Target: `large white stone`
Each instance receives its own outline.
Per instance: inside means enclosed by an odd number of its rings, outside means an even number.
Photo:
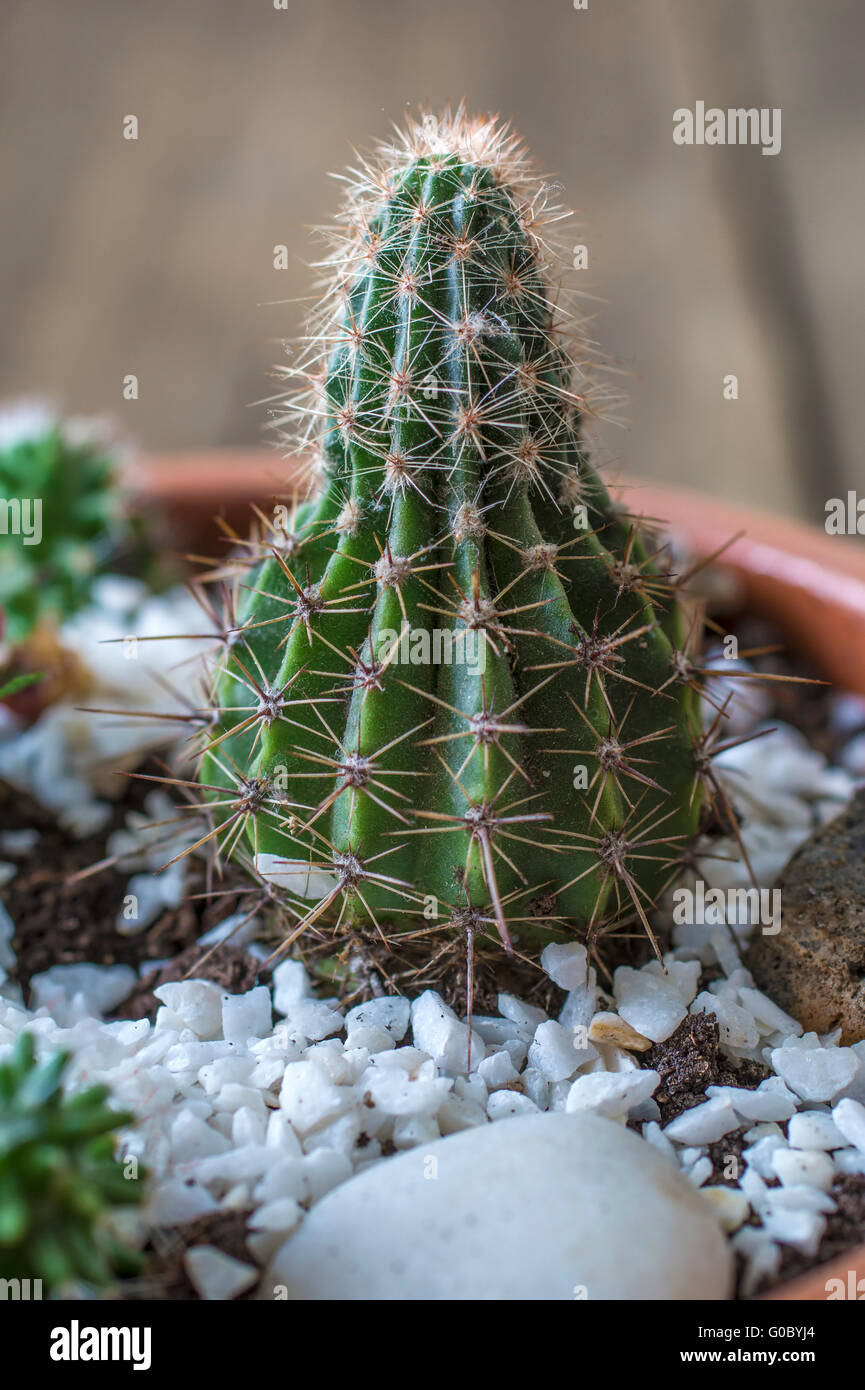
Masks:
[[[733,1267],[727,1241],[708,1206],[667,1158],[620,1125],[593,1115],[539,1114],[508,1119],[455,1134],[378,1163],[332,1192],[311,1211],[294,1235],[278,1250],[261,1285],[260,1297],[299,1300],[429,1300],[722,1299],[730,1294]]]

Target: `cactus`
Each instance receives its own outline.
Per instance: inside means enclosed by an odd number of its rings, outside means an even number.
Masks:
[[[40,408],[17,407],[0,419],[0,518],[6,517],[0,544],[0,603],[6,614],[6,638],[13,643],[26,639],[41,622],[57,623],[88,602],[94,578],[102,572],[129,532],[119,507],[117,459],[93,429],[60,420]]]
[[[113,1131],[131,1122],[131,1116],[105,1108],[106,1087],[94,1085],[71,1096],[63,1095],[62,1080],[69,1056],[59,1051],[42,1063],[36,1063],[32,1036],[21,1033],[9,1057],[0,1067],[0,1278],[40,1279],[50,1291],[76,1280],[97,1286],[109,1283],[116,1273],[131,1273],[140,1267],[139,1255],[115,1236],[106,1217],[112,1208],[139,1201],[140,1180],[126,1179],[114,1154]]]
[[[651,934],[648,911],[677,871],[684,842],[695,833],[701,802],[696,678],[676,581],[635,521],[616,508],[588,461],[580,429],[587,407],[584,374],[569,356],[553,295],[545,227],[556,220],[517,140],[493,120],[470,120],[462,110],[439,121],[427,117],[353,175],[330,262],[331,278],[277,421],[291,447],[311,458],[309,495],[275,511],[270,538],[260,532],[236,585],[199,773],[223,851],[243,854],[279,889],[295,923],[289,941],[307,928],[416,930],[436,921],[527,945],[545,934],[591,933],[634,913]]]

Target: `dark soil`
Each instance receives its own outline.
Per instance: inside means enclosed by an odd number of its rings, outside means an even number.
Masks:
[[[20,864],[17,874],[2,890],[2,898],[16,927],[13,944],[16,960],[10,976],[28,994],[30,979],[53,965],[89,962],[111,965],[119,962],[138,968],[150,961],[171,961],[132,993],[132,1006],[120,1005],[116,1017],[141,1017],[154,1014],[158,1003],[152,996],[152,986],[176,978],[193,968],[204,950],[196,945],[201,934],[241,907],[248,896],[248,880],[230,869],[219,886],[219,896],[191,898],[176,908],[165,910],[150,927],[129,937],[116,931],[115,920],[122,903],[129,875],[110,867],[82,878],[74,877],[106,857],[106,842],[111,833],[124,824],[127,812],[141,809],[150,784],[139,779],[126,779],[109,824],[92,836],[76,840],[59,827],[51,815],[19,793],[0,786],[0,830],[32,828],[40,834],[37,845]],[[222,983],[230,979],[253,980],[255,966],[250,957],[230,946],[220,948],[195,973]],[[204,892],[203,868],[195,864],[190,875],[190,893]]]
[[[123,1281],[117,1286],[116,1296],[122,1300],[137,1301],[197,1301],[199,1297],[185,1270],[184,1257],[187,1249],[195,1246],[210,1245],[244,1263],[255,1265],[246,1243],[246,1223],[249,1212],[216,1212],[186,1224],[181,1231],[169,1229],[155,1231],[144,1253],[147,1261],[144,1271],[133,1279]],[[255,1285],[239,1296],[239,1301],[254,1299],[256,1289]]]
[[[239,948],[224,943],[207,953],[200,945],[196,944],[181,951],[166,964],[146,973],[130,995],[113,1012],[112,1017],[122,1019],[153,1018],[160,1004],[153,991],[163,984],[190,976],[211,981],[230,993],[245,993],[255,985],[268,977],[269,972],[261,972],[260,962]]]
[[[729,1085],[755,1089],[761,1081],[772,1074],[769,1069],[758,1063],[746,1059],[734,1065],[720,1050],[718,1021],[705,1011],[685,1017],[669,1038],[636,1057],[641,1065],[660,1072],[661,1082],[654,1096],[661,1112],[661,1125],[666,1124],[684,1111],[704,1101],[707,1088],[712,1085]]]

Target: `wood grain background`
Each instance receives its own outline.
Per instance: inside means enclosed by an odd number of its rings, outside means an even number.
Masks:
[[[459,101],[511,117],[580,217],[572,239],[588,243],[591,267],[577,278],[597,316],[592,326],[628,395],[626,430],[605,425],[597,430],[597,454],[610,465],[822,521],[823,499],[839,487],[862,485],[865,99],[861,77],[865,10],[860,0],[594,0],[583,13],[568,0],[289,0],[286,11],[260,0],[6,0],[0,16],[3,236],[0,264],[0,388],[3,398],[46,393],[74,412],[107,412],[145,449],[254,442],[262,436],[269,368],[300,328],[314,250],[307,228],[330,217],[339,189],[326,175],[413,107]],[[681,148],[672,141],[672,112],[701,98],[708,104],[783,108],[783,152],[767,159],[755,149]],[[139,375],[140,399],[124,403],[120,383],[127,372]],[[739,401],[722,400],[722,377],[739,375]],[[138,142],[121,138],[126,114],[140,118]],[[289,246],[290,268],[273,270],[273,246]]]

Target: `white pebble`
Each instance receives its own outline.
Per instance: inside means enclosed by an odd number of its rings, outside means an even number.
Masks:
[[[196,1183],[186,1181],[178,1177],[158,1183],[153,1189],[147,1207],[147,1219],[152,1226],[172,1226],[184,1224],[217,1211],[217,1203],[205,1188]]]
[[[519,1115],[538,1114],[538,1109],[534,1102],[527,1096],[516,1091],[504,1090],[499,1090],[490,1094],[487,1103],[487,1114],[490,1120],[499,1120]]]
[[[188,1108],[184,1107],[174,1116],[170,1132],[173,1160],[180,1165],[198,1158],[226,1151],[230,1146],[229,1140],[220,1134],[203,1120],[195,1116]]]
[[[547,1017],[545,1011],[537,1006],[533,1006],[506,992],[500,992],[497,997],[497,1004],[501,1015],[521,1027],[528,1028],[533,1032],[539,1023],[543,1022]]]
[[[86,963],[55,965],[43,972],[32,976],[30,983],[34,1009],[46,1008],[61,1025],[72,1026],[77,1020],[92,1017],[100,1018],[119,1004],[128,996],[138,981],[137,971],[126,965],[105,966]]]
[[[518,1073],[508,1053],[503,1050],[498,1052],[488,1054],[480,1063],[477,1069],[489,1091],[497,1090],[516,1080]]]
[[[506,1018],[483,1015],[475,1015],[473,1019],[473,1027],[485,1042],[494,1047],[504,1046],[508,1042],[525,1040],[527,1046],[533,1035],[536,1024],[532,1024],[527,1027],[519,1025]]]
[[[798,1036],[803,1032],[801,1025],[759,990],[746,986],[741,986],[738,991],[741,1004],[751,1012],[757,1023],[765,1025],[762,1031],[782,1033],[786,1036],[792,1034]]]
[[[861,1066],[860,1059],[851,1048],[788,1046],[774,1049],[771,1053],[771,1064],[779,1076],[805,1101],[830,1101],[853,1080]]]
[[[566,1093],[569,1084],[567,1080],[551,1084],[536,1068],[526,1067],[520,1075],[524,1092],[536,1105],[541,1110],[552,1109],[551,1102],[552,1093],[555,1088],[564,1088]],[[562,1108],[566,1099],[566,1094],[563,1099]]]
[[[280,1095],[280,1105],[286,1116],[297,1131],[302,1136],[325,1124],[348,1109],[352,1108],[356,1102],[356,1095],[353,1088],[341,1088],[333,1083],[322,1066],[316,1062],[303,1060],[289,1064],[284,1075]]]
[[[540,960],[541,967],[555,984],[568,991],[573,991],[585,986],[588,980],[588,960],[586,947],[579,943],[551,943],[544,948]]]
[[[834,1212],[837,1205],[832,1195],[813,1185],[795,1182],[790,1184],[766,1188],[763,1201],[763,1211],[790,1210],[801,1210],[826,1214]]]
[[[412,1033],[415,1045],[434,1059],[439,1068],[448,1076],[455,1076],[466,1071],[469,1064],[469,1029],[435,991],[427,990],[411,1004]],[[472,1029],[471,1038],[471,1064],[476,1067],[486,1054],[486,1047],[479,1034]]]
[[[673,1145],[663,1132],[659,1124],[655,1121],[651,1121],[644,1124],[642,1128],[642,1136],[650,1144],[669,1157],[675,1159],[676,1151]]]
[[[819,1247],[826,1228],[826,1218],[819,1213],[800,1209],[779,1209],[764,1214],[763,1224],[766,1232],[773,1240],[790,1245],[808,1256],[815,1256]]]
[[[482,1077],[474,1072],[471,1076],[461,1076],[456,1078],[454,1082],[454,1094],[485,1107],[487,1097],[487,1087]]]
[[[288,960],[279,964],[272,972],[274,1007],[279,1014],[287,1014],[292,1006],[308,996],[310,992],[310,982],[306,969],[300,961]]]
[[[263,1205],[284,1198],[290,1198],[299,1202],[309,1197],[304,1166],[298,1157],[280,1159],[270,1166],[254,1189],[254,1199]]]
[[[787,1131],[788,1141],[792,1147],[802,1149],[816,1149],[830,1151],[844,1146],[845,1138],[836,1125],[833,1116],[819,1111],[800,1111],[791,1117]]]
[[[423,1067],[413,1074],[399,1067],[383,1067],[380,1062],[396,1054],[386,1053],[379,1056],[379,1064],[368,1067],[361,1078],[360,1087],[363,1094],[369,1097],[371,1104],[390,1116],[434,1115],[447,1098],[452,1086],[447,1078],[436,1076],[430,1065],[430,1074],[425,1074]]]
[[[625,1116],[631,1108],[651,1096],[660,1080],[658,1072],[648,1069],[636,1069],[632,1071],[616,1073],[598,1071],[578,1076],[571,1085],[565,1108],[567,1113],[590,1111],[602,1116],[617,1118]]]
[[[392,1137],[395,1147],[399,1150],[409,1149],[418,1145],[431,1143],[440,1137],[440,1130],[435,1118],[428,1115],[399,1116],[394,1120]]]
[[[729,998],[703,990],[696,998],[691,1007],[692,1014],[705,1010],[717,1018],[721,1043],[727,1047],[743,1049],[755,1047],[759,1041],[759,1031],[752,1015]]]
[[[547,1020],[537,1026],[528,1055],[529,1065],[540,1071],[545,1078],[551,1082],[568,1079],[576,1070],[582,1058],[575,1050],[575,1034],[554,1020]]]
[[[709,935],[709,942],[724,973],[728,976],[741,967],[741,961],[736,943],[729,930],[723,927],[713,927]]]
[[[682,1148],[678,1152],[678,1160],[683,1168],[693,1166],[701,1157],[705,1156],[706,1151],[704,1146],[691,1146]]]
[[[265,1145],[268,1115],[263,1105],[260,1092],[256,1092],[256,1105],[241,1105],[233,1111],[231,1139],[233,1144],[240,1146],[253,1145]]]
[[[181,1018],[185,1027],[190,1028],[200,1039],[211,1039],[220,1036],[222,1021],[222,991],[210,981],[193,979],[179,982],[170,982],[156,988],[153,993],[171,1012]]]
[[[252,1185],[262,1177],[272,1162],[272,1154],[265,1146],[255,1145],[242,1148],[233,1148],[223,1154],[204,1158],[193,1164],[193,1171],[196,1179],[205,1184],[216,1182],[229,1186],[240,1183]]]
[[[366,1026],[354,1024],[347,1036],[345,1047],[346,1051],[356,1051],[364,1048],[368,1054],[376,1054],[394,1049],[396,1045],[393,1037],[381,1027]]]
[[[642,973],[650,974],[669,983],[680,995],[684,1004],[689,1006],[696,994],[701,971],[700,961],[691,959],[687,960],[679,959],[674,953],[666,953],[663,964],[656,960],[652,960],[642,967]]]
[[[508,1038],[501,1044],[511,1058],[514,1066],[519,1070],[525,1064],[531,1039],[531,1034],[527,1037]]]
[[[590,968],[588,983],[573,990],[568,993],[559,1015],[559,1021],[566,1027],[573,1029],[581,1027],[588,1027],[597,1007],[596,971]]]
[[[712,1176],[713,1170],[713,1165],[711,1160],[706,1156],[697,1160],[689,1169],[685,1170],[685,1175],[690,1183],[695,1187],[700,1188]]]
[[[745,1259],[746,1270],[742,1286],[743,1297],[750,1297],[765,1278],[771,1279],[776,1276],[780,1268],[782,1257],[781,1247],[767,1235],[763,1229],[751,1226],[743,1226],[732,1239],[732,1248]]]
[[[202,1299],[209,1300],[231,1300],[251,1287],[258,1281],[259,1273],[252,1265],[242,1262],[212,1246],[193,1246],[188,1249],[184,1257],[184,1264],[190,1280]]]
[[[315,1042],[320,1041],[342,1031],[344,1024],[343,1015],[326,1001],[307,999],[291,1004],[287,1011],[286,1021],[292,1030]]]
[[[678,989],[665,978],[627,966],[620,966],[614,974],[614,991],[619,1014],[639,1033],[655,1042],[663,1041],[672,1034],[687,1013],[687,1008]]]
[[[251,1086],[245,1086],[235,1082],[228,1082],[216,1095],[213,1102],[215,1110],[232,1114],[244,1108],[264,1114],[264,1103],[261,1091]]]
[[[779,1134],[771,1134],[760,1139],[744,1151],[744,1158],[749,1167],[759,1174],[762,1179],[770,1179],[776,1176],[774,1164],[774,1158],[776,1153],[788,1147],[785,1138]]]
[[[225,1040],[230,1042],[245,1043],[251,1038],[264,1038],[272,1029],[272,1009],[270,991],[266,986],[258,986],[241,995],[223,994],[222,999],[222,1029]]]
[[[848,1098],[838,1101],[832,1112],[832,1119],[837,1129],[846,1140],[861,1151],[865,1153],[865,1107],[859,1101]]]
[[[754,1122],[768,1122],[788,1119],[796,1113],[797,1098],[779,1077],[767,1078],[755,1089],[731,1086],[711,1086],[707,1088],[707,1097],[719,1096],[727,1099],[742,1119]]]
[[[218,1057],[213,1063],[203,1066],[199,1073],[199,1081],[208,1095],[216,1095],[228,1084],[244,1084],[250,1079],[254,1066],[252,1058],[247,1055]]]
[[[818,1150],[780,1148],[772,1155],[772,1166],[775,1174],[781,1181],[784,1186],[801,1185],[814,1187],[824,1192],[829,1192],[834,1178],[834,1167],[832,1161],[825,1152]]]
[[[857,1148],[850,1147],[835,1151],[834,1158],[836,1170],[844,1173],[865,1176],[865,1154]]]
[[[682,1144],[711,1144],[740,1126],[733,1107],[726,1098],[717,1097],[686,1110],[666,1125],[663,1132],[670,1139]]]
[[[276,1231],[287,1234],[297,1226],[302,1216],[302,1211],[297,1201],[292,1196],[283,1196],[261,1205],[251,1216],[248,1223],[251,1230],[262,1231]]]
[[[442,1135],[450,1134],[487,1124],[486,1101],[486,1094],[482,1103],[451,1093],[441,1105],[436,1117]]]
[[[635,1299],[650,1291],[656,1299],[720,1299],[730,1294],[732,1263],[725,1237],[698,1194],[669,1163],[623,1127],[594,1117],[531,1114],[469,1130],[374,1165],[313,1209],[278,1254],[263,1281],[262,1297],[272,1296],[273,1284],[286,1285],[291,1300],[492,1300],[500,1307],[514,1300],[548,1302],[573,1298],[575,1285],[585,1287],[593,1299]]]
[[[359,1026],[382,1029],[397,1041],[401,1041],[408,1029],[411,1012],[410,1000],[401,996],[384,996],[367,1001],[351,1009],[346,1016],[346,1028],[350,1031]]]

